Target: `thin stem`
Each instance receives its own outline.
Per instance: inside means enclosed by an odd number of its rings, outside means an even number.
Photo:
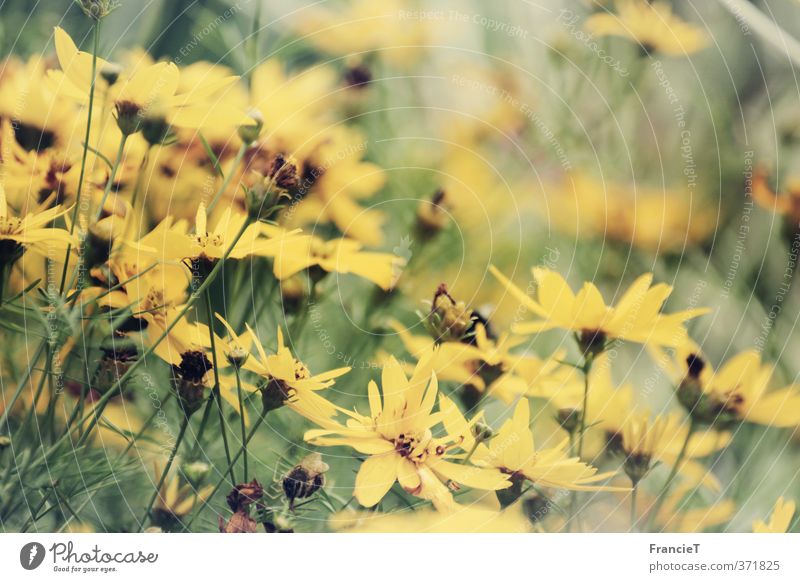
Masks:
[[[234,238],[222,257],[195,292],[191,294],[187,302],[158,338],[133,365],[129,367],[123,375],[117,379],[115,383],[98,401],[95,407],[79,421],[79,426],[90,419],[89,424],[79,439],[76,446],[84,444],[96,426],[111,398],[117,394],[126,381],[130,379],[138,368],[157,348],[166,338],[172,330],[192,307],[208,286],[212,283],[235,246],[238,242],[251,222],[246,220],[237,234]],[[45,459],[71,436],[71,425],[66,427],[65,432],[57,442],[42,454]]]
[[[205,407],[201,421],[195,437],[195,444],[191,453],[191,459],[196,459],[199,455],[201,447],[202,439],[207,423],[209,419],[211,410],[214,405],[212,396],[208,401]]]
[[[206,497],[204,502],[195,511],[192,517],[186,527],[188,529],[192,524],[201,510],[203,509],[219,490],[226,478],[225,473],[229,472],[242,454],[246,447],[246,446],[254,436],[264,420],[266,415],[261,413],[245,439],[243,445],[236,454],[218,482],[210,494]]]
[[[638,490],[637,483],[634,483],[632,487],[631,496],[630,521],[630,525],[631,531],[635,532],[637,529],[637,494]]]
[[[208,318],[208,324],[212,357],[214,380],[213,396],[216,403],[220,423],[220,427],[226,458],[230,465],[231,461],[230,450],[227,437],[227,430],[221,401],[219,376],[217,354],[213,326],[214,318],[210,291],[210,287],[205,289],[204,293]],[[232,466],[230,472],[230,476],[233,488],[237,485]]]
[[[666,480],[663,485],[650,512],[648,520],[648,530],[651,530],[658,515],[665,501],[671,485],[679,470],[688,450],[689,443],[697,427],[694,419],[692,418],[689,425],[686,436],[679,453]]]
[[[260,26],[262,6],[262,0],[257,0],[251,33],[249,40],[250,44],[251,61],[251,65],[247,75],[250,85],[252,85],[252,75],[254,70],[258,63],[259,57],[259,46],[258,39],[260,30]]]
[[[586,429],[587,409],[588,405],[589,383],[589,379],[594,357],[590,356],[586,356],[583,368],[584,384],[583,400],[578,437],[578,449],[577,453],[578,457],[582,457],[584,438],[584,434]]]
[[[147,520],[151,513],[154,503],[159,495],[176,456],[179,448],[184,436],[189,423],[189,416],[185,414],[182,420],[181,426],[174,446],[172,449],[166,465],[159,479],[158,483],[141,520],[137,531],[141,532]]]
[[[474,443],[470,450],[465,458],[463,463],[466,464],[468,463],[478,447],[481,442],[480,440],[476,438]]]
[[[101,200],[94,217],[95,224],[101,217],[106,202],[114,183],[118,169],[121,164],[124,153],[124,148],[126,144],[128,137],[127,133],[123,133],[119,145],[115,161],[108,178]]]
[[[210,215],[216,205],[224,192],[225,192],[233,176],[236,172],[248,148],[248,144],[242,143],[233,162],[232,166],[226,174],[220,187],[209,205],[206,212]]]
[[[584,434],[586,430],[586,424],[588,403],[589,385],[589,379],[594,357],[591,353],[584,356],[584,362],[582,369],[584,380],[584,386],[582,406],[580,418],[580,425],[578,429],[578,438],[577,455],[579,459],[582,458],[584,439]],[[568,531],[571,531],[573,520],[577,506],[577,500],[578,492],[573,490],[571,494],[569,515],[567,521],[567,525]]]
[[[244,411],[244,402],[241,384],[240,374],[238,365],[235,365],[234,368],[237,387],[237,394],[239,402],[240,426],[242,439],[243,463],[244,475],[243,482],[248,482],[248,459],[246,437],[246,431]]]
[[[86,128],[84,138],[84,145],[74,208],[70,228],[70,235],[74,234],[74,231],[80,209],[81,198],[88,152],[94,102],[94,97],[96,81],[97,58],[100,30],[100,19],[95,19],[93,27],[93,42],[91,76],[90,89]],[[63,293],[66,280],[71,252],[71,242],[67,247],[66,252],[60,285],[60,293]]]

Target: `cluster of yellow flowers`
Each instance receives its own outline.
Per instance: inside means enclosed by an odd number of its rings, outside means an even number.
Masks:
[[[229,515],[210,526],[224,532],[293,531],[307,503],[322,505],[327,527],[339,531],[699,531],[728,524],[738,507],[714,463],[748,425],[794,429],[800,425],[800,386],[772,387],[773,368],[752,348],[714,365],[689,332],[691,323],[713,311],[703,307],[664,311],[674,289],[645,272],[607,303],[599,284],[587,281],[576,291],[554,265],[533,267],[526,287],[483,240],[487,225],[505,224],[510,215],[493,168],[481,151],[497,146],[481,123],[445,123],[441,186],[412,214],[417,256],[386,247],[392,212],[371,204],[388,182],[388,172],[370,159],[362,130],[346,114],[370,76],[365,61],[348,61],[344,89],[335,64],[320,64],[297,71],[277,58],[266,59],[241,78],[223,65],[207,62],[179,66],[135,48],[108,61],[97,54],[102,13],[93,13],[93,50],[81,51],[66,30],[54,28],[55,57],[7,58],[0,73],[0,306],[2,333],[24,340],[9,345],[9,366],[3,365],[0,436],[15,444],[44,422],[40,445],[8,466],[18,483],[72,450],[105,451],[93,487],[108,486],[105,449],[117,449],[122,468],[134,453],[151,465],[158,417],[174,398],[178,433],[157,465],[132,529],[189,530],[208,505],[221,514],[219,491],[230,480]],[[675,252],[709,238],[715,217],[677,189],[629,188],[622,181],[605,184],[580,169],[547,175],[548,188],[534,214],[558,200],[553,226],[564,235],[608,240],[645,253]],[[321,8],[310,11],[297,27],[322,54],[370,55],[404,71],[414,66],[431,32],[426,25],[398,27],[404,2],[356,0],[341,14]],[[596,9],[582,24],[587,35],[633,39],[639,59],[695,53],[710,44],[703,30],[680,19],[665,1],[621,0]],[[347,332],[347,349],[319,354],[301,334],[340,274],[356,279],[338,298],[359,333]],[[522,90],[495,70],[474,73],[509,97],[494,105],[478,104],[475,115],[507,135],[523,135],[531,111],[510,103]],[[618,355],[623,344],[639,345],[674,389],[657,415]],[[0,521],[26,510],[22,530],[88,489],[42,488],[40,509],[24,508],[4,476],[0,485]],[[442,239],[451,222],[482,241],[453,285],[452,268],[423,253],[454,244]],[[283,450],[275,461],[276,485],[262,485],[264,447],[252,439],[272,420]],[[770,519],[752,524],[755,532],[789,530],[796,504],[781,496]],[[761,203],[793,217],[795,196],[777,197],[760,173],[753,193]],[[414,321],[398,307],[403,300],[413,309],[436,288],[427,308]],[[149,419],[133,403],[145,393],[156,403]],[[60,509],[63,527],[74,527],[81,515],[67,504],[71,515]],[[355,368],[367,362],[381,380],[361,379]],[[206,461],[224,457],[214,472]]]

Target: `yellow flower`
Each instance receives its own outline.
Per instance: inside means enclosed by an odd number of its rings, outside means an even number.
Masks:
[[[351,273],[371,281],[386,291],[394,286],[404,260],[395,255],[388,253],[361,251],[362,244],[354,240],[344,238],[325,241],[312,235],[302,235],[288,240],[283,239],[256,249],[255,254],[274,258],[274,274],[280,280],[287,279],[306,269],[317,267],[326,272],[335,272],[343,274]]]
[[[59,251],[63,254],[70,243],[74,245],[76,241],[67,230],[53,226],[48,226],[55,219],[67,213],[68,209],[58,206],[47,210],[30,212],[21,218],[10,215],[4,188],[0,183],[0,264],[9,264],[16,260],[26,249],[49,257],[51,251]]]
[[[574,293],[561,275],[546,268],[533,268],[533,275],[538,285],[536,299],[531,298],[491,265],[490,270],[522,306],[540,319],[514,325],[511,330],[524,335],[557,328],[572,330],[579,334],[581,346],[588,351],[601,351],[608,340],[618,339],[650,345],[676,347],[686,340],[687,333],[683,323],[709,311],[701,308],[685,310],[670,314],[662,314],[660,310],[673,289],[667,284],[658,284],[651,287],[652,273],[639,276],[614,307],[606,305],[597,287],[590,282],[586,282],[578,294]]]
[[[245,361],[243,368],[259,375],[261,380],[257,386],[243,384],[243,388],[253,391],[260,390],[265,413],[284,405],[314,422],[324,423],[337,413],[337,407],[316,393],[333,385],[336,379],[348,372],[351,368],[343,367],[313,375],[305,365],[295,357],[284,343],[282,330],[278,327],[277,336],[277,349],[275,353],[268,355],[259,341],[255,341],[257,354]],[[257,337],[251,328],[247,326],[248,333],[253,338]]]
[[[668,55],[687,55],[705,48],[709,42],[707,35],[700,27],[688,23],[673,14],[671,6],[663,0],[616,0],[616,14],[605,12],[596,13],[589,17],[585,24],[586,30],[596,36],[618,36],[630,39],[640,44],[641,48],[647,53],[658,52]]]
[[[431,366],[431,356],[421,358],[409,380],[396,360],[392,357],[382,371],[382,391],[373,380],[368,385],[370,415],[340,410],[350,417],[345,426],[335,423],[320,424],[324,429],[307,431],[305,439],[312,444],[320,446],[350,446],[360,453],[368,455],[357,473],[354,495],[362,506],[375,507],[397,481],[409,493],[431,502],[438,510],[452,510],[456,506],[451,491],[445,484],[450,481],[473,488],[489,490],[501,489],[510,485],[504,476],[494,471],[451,461],[451,449],[462,446],[463,437],[448,431],[442,436],[434,436],[434,430],[442,419],[442,414],[432,412],[438,392],[438,382]]]
[[[753,521],[753,533],[786,533],[789,529],[795,512],[796,506],[795,502],[791,500],[786,501],[782,496],[776,503],[768,523],[761,520]]]
[[[678,385],[678,398],[687,410],[700,422],[724,426],[734,422],[742,421],[771,426],[788,427],[800,425],[800,388],[794,384],[775,390],[769,390],[773,369],[772,365],[762,363],[760,353],[756,350],[747,350],[731,358],[715,371],[706,357],[694,342],[687,340],[675,352],[671,363],[667,360],[672,378]]]
[[[681,251],[687,244],[702,242],[713,231],[717,216],[708,211],[705,206],[694,202],[681,190],[650,187],[638,184],[632,185],[597,180],[582,172],[572,172],[552,187],[545,189],[546,204],[540,204],[536,208],[545,213],[544,219],[553,222],[558,229],[572,236],[616,241],[625,245],[631,245],[653,252]]]
[[[163,484],[153,508],[154,519],[164,530],[175,526],[175,521],[179,521],[190,513],[197,504],[205,501],[215,488],[211,484],[196,490],[190,483],[182,483],[179,475],[172,475]],[[161,475],[161,469],[156,465],[155,476]]]
[[[519,355],[509,352],[523,341],[504,332],[497,340],[489,338],[484,325],[479,323],[475,327],[474,342],[452,341],[440,342],[432,360],[432,367],[440,380],[457,382],[463,385],[471,385],[480,393],[488,392],[509,405],[518,397],[525,394],[545,392],[549,389],[555,390],[569,373],[556,360],[565,355],[560,352],[549,358],[542,359],[531,355]],[[405,348],[413,357],[418,358],[431,351],[436,344],[429,336],[414,335],[394,319],[387,324],[397,333]]]
[[[689,427],[676,413],[661,415],[652,420],[647,412],[627,418],[622,428],[619,446],[625,457],[625,468],[632,480],[637,481],[644,477],[652,467],[659,463],[671,468],[675,465],[688,435]],[[678,471],[691,484],[701,483],[716,491],[720,490],[720,484],[716,477],[701,464],[693,460],[705,457],[725,447],[731,440],[731,434],[726,432],[707,431],[691,434]]]
[[[723,499],[709,506],[686,508],[683,502],[687,495],[693,492],[696,486],[691,483],[682,483],[669,494],[654,520],[657,526],[656,531],[665,531],[677,533],[690,533],[701,532],[710,528],[724,524],[730,521],[736,511],[736,505],[731,499]],[[645,497],[640,505],[642,509],[642,519],[646,518],[644,514],[655,502],[654,498]]]
[[[162,248],[164,252],[163,260],[175,260],[206,261],[211,265],[224,257],[227,251],[229,259],[240,259],[256,252],[267,252],[272,247],[280,247],[283,243],[291,247],[294,233],[287,233],[279,229],[256,223],[245,226],[248,218],[243,214],[233,212],[231,208],[227,208],[218,219],[213,230],[209,230],[205,204],[200,203],[195,218],[194,232],[188,233],[186,222],[180,221],[170,228],[165,228]],[[266,231],[276,234],[276,238],[269,240],[261,238],[261,234]],[[228,250],[243,227],[244,232],[233,247]],[[287,237],[286,241],[278,240],[282,237]]]
[[[379,57],[399,65],[408,65],[418,58],[425,36],[425,23],[418,20],[402,18],[402,14],[408,10],[408,5],[398,0],[356,0],[335,8],[313,6],[303,10],[299,15],[297,26],[299,34],[322,50],[334,55],[351,55],[375,51]]]
[[[584,491],[601,491],[628,490],[596,484],[613,476],[613,472],[598,473],[597,468],[582,462],[576,457],[570,457],[567,452],[568,440],[566,439],[554,448],[536,449],[530,423],[529,401],[523,397],[517,404],[512,418],[505,421],[496,435],[486,444],[476,441],[467,422],[453,402],[445,398],[441,398],[443,421],[449,433],[462,436],[463,441],[462,448],[473,451],[471,457],[476,465],[490,467],[502,474],[510,476],[512,483],[519,487],[526,479],[537,486]]]
[[[364,137],[357,131],[345,126],[337,126],[324,132],[320,142],[308,155],[295,154],[303,159],[304,172],[300,177],[294,197],[299,201],[283,216],[287,227],[333,223],[343,235],[371,246],[381,245],[383,241],[382,227],[385,217],[383,213],[373,208],[365,208],[358,202],[371,196],[383,186],[386,180],[385,172],[377,165],[362,159],[366,151]]]
[[[219,100],[219,95],[238,80],[237,76],[203,79],[183,92],[179,91],[181,72],[175,64],[170,62],[159,62],[141,66],[121,76],[108,89],[109,97],[116,110],[120,128],[127,133],[134,133],[143,119],[161,119],[168,125],[179,127],[198,128],[209,126],[234,126],[247,123],[248,119],[244,113]],[[88,102],[91,79],[91,55],[78,50],[71,38],[62,28],[55,28],[57,54],[63,75],[56,75],[56,81],[66,94],[81,103]],[[109,64],[101,59],[97,66],[99,72]]]

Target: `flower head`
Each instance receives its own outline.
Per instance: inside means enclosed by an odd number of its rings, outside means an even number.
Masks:
[[[487,490],[501,489],[509,485],[505,476],[491,470],[453,462],[453,450],[462,446],[465,437],[447,431],[437,436],[433,433],[442,420],[442,413],[432,412],[438,393],[438,381],[431,367],[431,355],[421,359],[410,378],[406,376],[398,362],[392,357],[382,371],[382,390],[373,380],[368,384],[369,415],[339,409],[350,418],[344,426],[333,422],[322,429],[308,431],[305,436],[307,441],[318,446],[349,446],[368,456],[361,466],[356,478],[354,495],[361,505],[368,507],[375,506],[397,481],[409,493],[431,502],[438,510],[452,510],[455,506],[452,494],[446,483]]]
[[[602,12],[594,14],[586,21],[585,26],[588,31],[597,36],[620,36],[637,42],[646,53],[658,52],[668,55],[687,55],[698,51],[706,47],[709,41],[707,36],[701,28],[683,21],[673,13],[670,4],[662,0],[616,0],[616,14]]]
[[[784,533],[788,531],[797,506],[793,500],[785,500],[782,496],[776,502],[772,513],[767,523],[761,520],[753,521],[753,533]]]
[[[255,341],[257,354],[247,359],[242,368],[260,375],[260,382],[255,386],[246,386],[251,391],[260,390],[265,413],[284,405],[315,422],[324,422],[336,414],[337,408],[316,392],[334,385],[335,379],[350,371],[348,367],[337,368],[320,374],[313,375],[303,362],[296,358],[284,343],[282,330],[278,327],[277,336],[277,351],[268,355],[259,341]],[[249,334],[255,339],[255,333],[247,326]]]
[[[571,330],[577,333],[582,347],[587,351],[597,353],[603,350],[607,341],[617,339],[651,345],[676,347],[686,340],[687,334],[684,323],[709,311],[702,308],[691,309],[668,314],[661,313],[662,306],[671,293],[672,288],[664,284],[652,285],[652,274],[646,274],[639,277],[623,295],[615,306],[607,306],[596,286],[590,282],[586,282],[578,293],[574,293],[561,275],[546,268],[533,268],[533,274],[538,286],[536,299],[530,297],[491,265],[490,270],[523,307],[532,312],[538,319],[517,324],[512,329],[515,333],[529,334],[557,328]]]

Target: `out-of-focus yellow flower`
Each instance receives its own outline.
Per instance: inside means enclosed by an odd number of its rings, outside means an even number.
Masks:
[[[697,487],[691,483],[682,483],[667,497],[654,521],[658,527],[655,531],[664,531],[680,533],[689,533],[702,532],[706,530],[729,522],[735,513],[737,508],[735,503],[729,499],[724,499],[708,506],[686,508],[682,503],[685,497]],[[646,497],[640,505],[643,513],[654,503],[655,499]]]
[[[508,475],[513,483],[518,486],[527,479],[537,486],[584,491],[616,491],[628,489],[597,484],[615,475],[613,472],[598,473],[596,468],[581,461],[576,457],[568,457],[566,439],[554,448],[536,449],[530,423],[529,401],[524,398],[518,402],[512,418],[505,421],[496,435],[486,444],[476,441],[468,423],[452,401],[441,397],[443,421],[449,433],[460,436],[463,440],[462,448],[473,451],[471,457],[476,465],[490,467],[504,475]]]
[[[287,227],[333,223],[343,235],[368,245],[377,246],[383,242],[382,226],[386,216],[378,210],[363,207],[359,202],[371,196],[385,184],[386,178],[385,172],[379,166],[363,159],[366,149],[366,142],[360,133],[345,126],[338,126],[324,132],[318,145],[306,154],[294,154],[303,160],[303,171],[298,178],[298,184],[293,194],[295,202],[284,215],[283,219]]]
[[[776,502],[769,520],[766,524],[763,520],[757,520],[753,522],[753,533],[786,533],[789,528],[797,506],[793,500],[785,500],[782,496]]]
[[[523,334],[532,334],[556,328],[571,330],[579,334],[579,341],[584,349],[592,351],[602,350],[607,341],[616,339],[658,346],[678,347],[687,339],[687,333],[683,323],[709,311],[699,307],[666,315],[661,313],[662,306],[671,293],[672,288],[664,283],[651,286],[653,274],[646,274],[639,277],[613,307],[606,305],[597,287],[592,282],[586,282],[578,294],[574,293],[561,275],[554,271],[544,268],[534,268],[532,272],[537,285],[537,299],[532,298],[491,265],[490,270],[523,307],[530,311],[540,319],[513,325],[512,332]]]
[[[675,413],[660,415],[653,419],[647,412],[629,416],[623,424],[618,445],[621,451],[626,457],[626,470],[639,471],[639,478],[643,477],[657,462],[672,468],[678,460],[689,430],[689,425],[682,420],[679,414]],[[704,458],[728,445],[731,439],[730,433],[726,432],[707,431],[694,433],[690,437],[678,469],[679,473],[691,484],[701,483],[716,491],[720,491],[720,484],[716,477],[695,459]]]
[[[344,238],[325,241],[312,235],[301,235],[290,239],[282,238],[262,247],[258,247],[254,254],[274,258],[274,274],[280,280],[287,279],[308,268],[318,268],[325,272],[336,272],[342,274],[351,273],[371,281],[383,289],[388,290],[393,287],[404,263],[403,259],[391,253],[362,251],[362,244],[354,240]]]
[[[505,476],[495,471],[450,461],[451,449],[463,446],[463,436],[449,433],[435,438],[432,431],[442,421],[442,414],[432,413],[438,392],[438,382],[429,357],[421,358],[409,380],[398,363],[392,357],[382,371],[382,392],[373,380],[368,387],[370,412],[367,416],[339,409],[350,418],[344,426],[332,421],[322,425],[324,429],[307,431],[305,439],[312,444],[320,446],[349,446],[369,457],[362,463],[356,478],[354,497],[365,507],[375,507],[397,481],[409,493],[432,502],[438,510],[453,510],[456,506],[451,491],[445,484],[450,481],[476,489],[495,490],[510,486]]]
[[[548,204],[539,205],[540,212],[550,211],[544,217],[562,231],[575,236],[615,241],[627,245],[631,245],[653,252],[679,251],[686,246],[702,242],[714,229],[716,216],[687,197],[685,193],[680,191],[636,185],[627,185],[596,180],[583,173],[573,171],[554,186],[545,190]]]
[[[501,511],[458,505],[452,512],[444,513],[428,509],[421,509],[413,511],[401,511],[385,514],[370,512],[341,512],[332,516],[328,523],[335,531],[347,533],[522,533],[531,531],[530,522],[514,507]]]
[[[689,55],[706,47],[710,41],[702,28],[686,22],[674,15],[670,4],[662,0],[617,0],[615,4],[616,13],[600,12],[593,14],[586,20],[585,27],[587,31],[597,36],[618,36],[632,40],[638,43],[646,53],[657,52],[672,56]]]
[[[179,91],[181,71],[173,62],[158,62],[141,66],[121,76],[108,88],[109,100],[113,102],[120,127],[125,133],[135,133],[143,120],[153,120],[162,119],[168,126],[195,128],[210,126],[221,126],[233,127],[249,122],[247,116],[219,99],[219,94],[237,81],[238,77],[232,76],[216,79],[209,79],[186,88],[185,92]],[[78,50],[71,38],[63,29],[57,27],[55,31],[57,54],[63,75],[56,75],[57,86],[79,103],[88,103],[91,78],[91,55]],[[109,65],[101,60],[99,70]]]
[[[189,514],[197,504],[205,501],[215,488],[211,484],[196,490],[191,484],[181,482],[180,475],[173,475],[167,479],[160,490],[153,509],[154,521],[164,529],[170,529],[178,522]],[[161,475],[161,469],[156,465],[155,476]]]
[[[75,244],[76,240],[67,230],[50,225],[53,220],[67,213],[68,209],[58,206],[45,210],[34,210],[21,217],[10,215],[4,188],[0,183],[0,264],[5,265],[12,263],[25,251],[29,250],[50,257],[52,252],[65,252],[68,245]]]
[[[549,358],[542,359],[532,355],[510,353],[524,340],[504,332],[497,340],[489,338],[484,324],[476,324],[474,342],[448,341],[439,343],[432,361],[432,366],[439,379],[473,386],[481,393],[488,391],[492,395],[509,404],[522,395],[556,390],[568,373],[556,360],[565,354],[559,353]],[[434,349],[435,341],[428,336],[414,335],[395,320],[390,320],[389,325],[398,335],[407,351],[416,359]]]
[[[727,361],[715,371],[701,349],[692,340],[687,340],[675,352],[672,360],[660,359],[668,363],[668,370],[678,387],[678,398],[690,414],[701,422],[723,426],[735,422],[742,421],[771,426],[787,427],[800,425],[800,388],[794,384],[775,390],[768,390],[773,372],[773,365],[762,363],[760,353],[756,350],[748,350],[740,353]]]
[[[409,65],[417,59],[426,34],[425,21],[405,15],[411,13],[407,5],[399,0],[356,0],[333,8],[314,6],[303,10],[298,14],[297,27],[298,33],[322,50],[333,55],[349,55],[374,51],[379,58],[400,65]]]

